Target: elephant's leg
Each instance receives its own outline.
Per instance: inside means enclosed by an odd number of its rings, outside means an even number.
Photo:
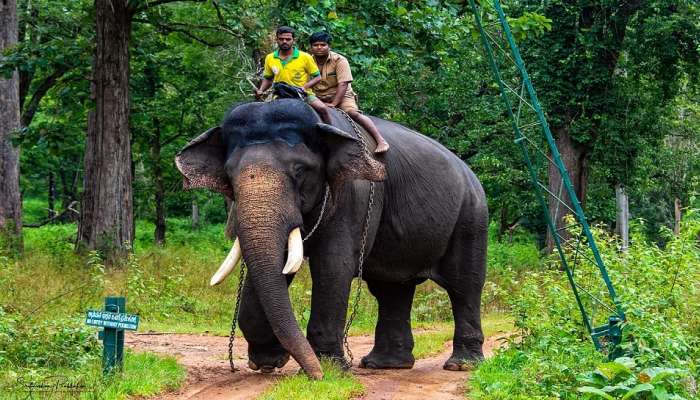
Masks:
[[[453,344],[453,353],[443,366],[448,370],[465,370],[473,363],[484,359],[482,349],[484,338],[481,326],[480,308],[482,291],[486,274],[487,222],[470,218],[467,222],[458,223],[447,252],[441,261],[439,275],[435,281],[446,289],[452,304],[455,326]]]
[[[307,329],[307,337],[312,347],[317,355],[340,361],[345,366],[343,343],[343,337],[350,290],[353,277],[354,264],[350,260],[355,258],[351,256],[337,258],[335,262],[327,258],[310,260],[313,284],[312,291],[311,313]]]
[[[245,282],[239,313],[239,326],[248,344],[248,364],[251,369],[256,370],[260,369],[263,373],[270,373],[276,368],[281,368],[289,361],[289,354],[282,346],[273,332],[264,312],[254,288],[248,275]],[[288,285],[292,282],[293,276],[288,276],[287,281]]]
[[[415,360],[412,354],[414,343],[410,323],[410,313],[415,290],[415,283],[391,283],[376,281],[367,281],[369,290],[378,299],[379,311],[378,321],[375,331],[375,342],[372,351],[361,360],[360,367],[376,369],[399,369],[412,368]]]

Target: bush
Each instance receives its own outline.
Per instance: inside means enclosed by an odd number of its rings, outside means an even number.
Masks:
[[[591,341],[581,322],[581,317],[564,273],[558,270],[542,268],[504,280],[512,291],[509,305],[519,331],[508,348],[482,364],[472,376],[470,398],[478,399],[523,398],[577,398],[581,396],[611,398],[688,398],[697,395],[697,383],[700,378],[698,363],[700,356],[700,284],[700,251],[697,240],[700,229],[700,218],[696,212],[689,212],[683,223],[681,235],[676,238],[665,231],[668,240],[664,249],[650,243],[643,236],[643,226],[639,225],[633,230],[631,246],[626,253],[619,253],[616,238],[601,230],[594,230],[597,243],[627,315],[628,322],[624,330],[622,350],[628,358],[606,363],[603,354],[594,351]],[[620,372],[613,374],[608,372],[616,367]]]

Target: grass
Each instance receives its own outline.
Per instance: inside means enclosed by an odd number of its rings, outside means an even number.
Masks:
[[[32,398],[71,399],[79,398],[86,400],[121,400],[131,396],[149,396],[177,388],[184,382],[186,375],[184,367],[180,366],[173,357],[163,357],[150,353],[134,353],[128,350],[125,355],[123,372],[119,372],[103,378],[101,360],[97,358],[80,370],[61,369],[57,370],[33,370],[21,375],[4,375],[3,384],[0,388],[3,393],[2,398],[8,400]],[[46,385],[50,386],[49,392],[31,393],[27,387]],[[70,394],[69,390],[75,391]]]
[[[342,371],[337,365],[326,360],[321,360],[324,376],[324,380],[311,380],[304,374],[298,374],[293,376],[280,379],[277,383],[259,397],[260,400],[274,400],[278,399],[295,400],[304,400],[308,399],[323,400],[344,400],[352,397],[361,395],[364,389],[359,380],[350,373]]]
[[[453,324],[438,324],[433,326],[433,330],[420,331],[414,334],[414,345],[413,354],[416,359],[426,358],[440,353],[445,350],[445,344],[453,338]],[[502,333],[512,332],[514,328],[512,318],[504,314],[499,314],[495,313],[484,316],[482,320],[482,327],[485,337],[488,337]]]
[[[92,308],[102,308],[105,296],[121,295],[127,297],[127,311],[140,315],[140,332],[151,331],[228,335],[238,278],[237,270],[225,283],[213,288],[208,286],[208,280],[228,251],[230,244],[223,236],[223,224],[206,225],[194,230],[187,219],[169,219],[166,247],[153,246],[153,225],[143,221],[137,222],[133,256],[121,267],[106,267],[98,254],[77,255],[73,250],[76,224],[47,225],[40,228],[24,230],[25,252],[21,259],[14,260],[0,257],[0,378],[0,384],[12,379],[43,376],[52,372],[71,371],[70,378],[85,381],[99,375],[100,343],[93,338],[89,348],[84,345],[96,330],[83,325],[85,310]],[[415,336],[417,357],[425,357],[440,351],[446,341],[451,340],[452,318],[449,299],[444,290],[429,280],[417,287],[411,319],[413,328],[427,330]],[[158,387],[153,385],[147,373],[137,373],[134,381],[125,380],[118,386],[100,383],[101,395],[118,398],[126,393],[155,393],[178,383],[156,375],[155,380],[163,384]],[[305,264],[290,287],[290,296],[299,324],[305,328],[310,316],[311,284],[309,269]],[[357,312],[350,335],[372,334],[376,325],[377,303],[363,283]],[[531,254],[508,258],[507,247],[501,247],[495,260],[529,260]],[[126,373],[137,372],[140,367],[131,364],[133,358],[141,355],[128,355]],[[350,380],[329,370],[329,379]],[[163,365],[150,367],[154,373],[167,368]],[[42,212],[37,202],[34,213],[38,218]],[[350,305],[354,300],[355,288],[358,283],[354,281]],[[489,298],[496,298],[502,294],[493,290]],[[351,393],[358,386],[347,384]],[[318,391],[323,392],[324,386],[319,384]],[[485,317],[485,330],[490,325]],[[84,360],[77,366],[75,359]]]
[[[126,395],[133,396],[150,396],[168,390],[176,389],[184,382],[186,375],[184,367],[178,364],[174,357],[163,357],[150,353],[132,353],[128,352],[125,361],[124,371],[118,379],[114,379],[105,386],[103,391],[97,398],[109,400],[123,399]]]

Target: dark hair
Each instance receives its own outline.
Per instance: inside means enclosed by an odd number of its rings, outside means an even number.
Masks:
[[[295,38],[295,30],[292,28],[288,26],[281,26],[277,28],[276,32],[276,36],[278,36],[281,34],[287,33],[291,33],[293,38],[294,36]]]
[[[312,44],[318,42],[324,42],[330,44],[332,39],[331,35],[326,32],[320,31],[312,34],[309,39],[309,43]]]

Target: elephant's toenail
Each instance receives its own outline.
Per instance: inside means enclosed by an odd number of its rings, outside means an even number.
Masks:
[[[460,371],[460,366],[455,363],[446,363],[444,366],[445,371],[446,370],[453,371]]]

